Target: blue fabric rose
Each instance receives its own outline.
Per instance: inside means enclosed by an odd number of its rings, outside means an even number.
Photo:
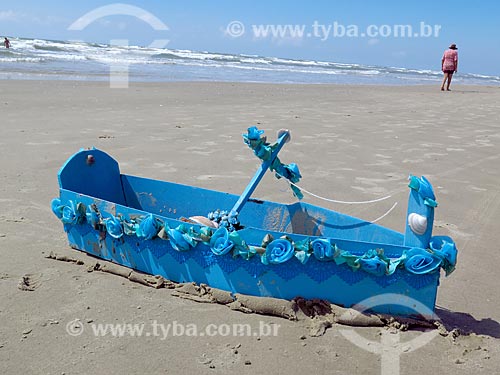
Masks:
[[[314,239],[316,240],[312,241],[310,245],[312,249],[313,253],[316,258],[317,259],[321,261],[327,261],[333,259],[334,253],[333,247],[332,246],[329,240],[325,239]]]
[[[263,130],[259,130],[257,127],[253,126],[247,129],[248,133],[243,135],[243,137],[249,140],[258,140],[264,132]]]
[[[62,219],[64,205],[61,204],[61,200],[58,198],[54,198],[51,203],[51,208],[53,213],[54,213],[57,218]]]
[[[447,276],[453,272],[455,268],[457,260],[457,255],[458,251],[454,242],[450,237],[446,236],[433,236],[430,241],[429,246],[435,255],[442,259],[443,263],[442,267],[443,267]]]
[[[173,249],[180,252],[189,250],[191,245],[190,244],[186,239],[183,234],[182,232],[177,229],[175,229],[169,228],[167,231],[170,243]]]
[[[74,201],[70,200],[68,205],[64,206],[61,219],[64,224],[78,224],[82,223],[85,219],[85,209],[81,203],[75,203]]]
[[[145,240],[149,240],[153,238],[157,235],[161,228],[161,223],[151,214],[150,214],[141,221],[136,231],[136,235],[141,238],[144,238]]]
[[[121,222],[117,217],[113,216],[111,216],[105,220],[105,223],[106,229],[109,235],[117,239],[122,237],[124,233],[123,228]]]
[[[266,142],[266,137],[261,137],[264,132],[263,130],[259,130],[256,126],[248,128],[248,134],[243,134],[244,142],[253,150],[255,155],[265,162],[270,156],[272,151],[270,146]]]
[[[267,264],[278,264],[286,262],[294,256],[294,248],[291,243],[291,242],[285,239],[277,239],[268,244],[266,248],[265,254],[262,255],[261,259],[262,263]]]
[[[439,267],[441,263],[441,259],[437,256],[423,249],[419,248],[413,248],[405,252],[406,258],[404,265],[407,271],[411,273],[419,275],[429,273],[435,270]]]
[[[387,263],[377,257],[372,257],[374,258],[361,258],[359,259],[360,269],[361,269],[368,273],[378,276],[382,276],[386,274],[387,270]]]
[[[384,254],[383,249],[370,249],[360,258],[356,261],[359,265],[361,269],[368,273],[378,276],[380,276],[388,274],[390,260]]]
[[[210,240],[210,247],[213,253],[217,255],[225,255],[234,247],[234,243],[229,239],[229,234],[228,230],[224,227],[220,227],[212,236]]]

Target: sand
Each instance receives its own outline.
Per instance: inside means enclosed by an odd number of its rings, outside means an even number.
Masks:
[[[500,214],[499,164],[500,152],[500,87],[453,86],[453,92],[441,92],[434,86],[387,87],[373,86],[198,83],[133,84],[127,89],[110,89],[107,83],[15,81],[0,81],[0,148],[1,152],[0,223],[0,374],[148,374],[249,373],[310,374],[381,374],[381,356],[355,346],[340,332],[347,327],[335,324],[319,337],[312,337],[302,323],[277,317],[241,313],[217,304],[207,304],[176,297],[172,289],[154,289],[105,272],[88,272],[85,266],[45,258],[51,251],[89,263],[89,257],[69,248],[61,224],[50,211],[50,200],[58,195],[57,172],[67,158],[82,147],[96,146],[116,157],[124,173],[194,185],[240,194],[259,163],[242,142],[241,135],[252,124],[264,129],[272,140],[280,127],[292,130],[292,140],[279,155],[284,162],[298,162],[303,176],[301,185],[319,195],[342,200],[368,200],[391,194],[391,199],[375,204],[355,206],[333,204],[306,197],[307,201],[370,220],[383,215],[396,201],[399,205],[379,223],[402,232],[406,207],[408,174],[425,175],[434,183],[438,202],[434,233],[453,236],[457,243],[460,255],[455,273],[440,281],[437,312],[453,335],[437,336],[419,350],[403,345],[399,365],[401,374],[439,373],[443,374],[500,373],[500,309],[498,225]],[[223,336],[184,336],[96,337],[92,332],[92,324],[138,323],[150,327],[151,323],[206,326],[210,324],[267,324],[277,330],[277,335]],[[285,183],[267,175],[253,196],[288,203],[294,200]],[[377,343],[391,328],[348,328]],[[422,333],[414,331],[391,333],[407,343]],[[68,334],[76,318],[85,330],[79,337]]]

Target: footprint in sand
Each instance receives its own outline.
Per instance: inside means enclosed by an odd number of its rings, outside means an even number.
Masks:
[[[17,288],[23,291],[34,291],[37,289],[41,286],[41,282],[42,274],[26,274],[21,277]]]

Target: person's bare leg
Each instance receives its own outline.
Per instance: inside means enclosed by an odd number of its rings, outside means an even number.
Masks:
[[[451,91],[450,88],[450,86],[453,74],[452,76],[452,74],[448,74],[448,80],[447,87],[447,91]]]
[[[449,75],[448,73],[444,73],[444,76],[443,81],[441,87],[441,91],[444,91],[444,87]]]

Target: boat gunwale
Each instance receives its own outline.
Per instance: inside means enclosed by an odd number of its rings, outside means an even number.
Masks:
[[[396,244],[346,239],[330,236],[320,236],[276,231],[255,227],[245,227],[237,231],[240,235],[245,236],[252,231],[261,233],[263,238],[267,233],[276,236],[287,236],[296,241],[308,239],[312,240],[317,239],[324,239],[329,240],[333,243],[344,243],[352,245],[353,248],[346,249],[342,248],[342,250],[347,250],[354,255],[362,255],[366,251],[357,251],[356,245],[366,245],[375,249],[383,249],[390,248],[400,250],[401,254],[388,257],[394,259],[401,255],[404,251],[412,248],[401,244]],[[122,214],[122,211],[135,211],[134,215],[126,214],[131,218],[152,215],[165,223],[175,223],[175,225],[189,225],[198,228],[203,228],[204,226],[200,224],[191,222],[187,222],[180,219],[171,218],[158,214],[135,208],[85,194],[66,189],[60,188],[60,197],[63,198],[63,193],[84,197],[99,205],[98,202],[104,205],[111,204],[115,206],[115,214],[117,206],[121,208],[119,213]],[[257,244],[249,243],[253,246],[261,246],[261,243]],[[106,212],[107,215],[112,215],[113,213]],[[191,187],[189,184],[184,186]],[[214,190],[206,189],[205,190],[213,191]],[[303,202],[296,202],[295,204]],[[165,182],[160,180],[156,181]]]

